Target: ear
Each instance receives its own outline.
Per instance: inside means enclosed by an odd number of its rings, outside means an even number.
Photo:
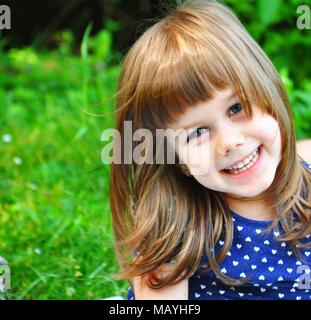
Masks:
[[[303,140],[297,141],[296,145],[297,147],[297,152],[300,157],[308,163],[311,164],[311,139],[306,139],[308,140]]]

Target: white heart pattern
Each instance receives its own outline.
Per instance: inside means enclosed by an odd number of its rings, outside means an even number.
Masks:
[[[251,296],[256,299],[261,297],[263,298],[274,299],[307,300],[311,299],[311,290],[298,290],[297,278],[296,271],[297,267],[306,264],[311,266],[311,249],[300,248],[302,255],[302,262],[297,258],[293,250],[287,241],[277,241],[283,231],[279,230],[267,234],[261,225],[250,225],[236,219],[234,236],[231,247],[222,261],[220,269],[223,275],[230,275],[231,278],[239,279],[250,277],[250,282],[245,284],[245,292],[239,292],[241,288],[232,286],[224,287],[219,276],[211,271],[206,272],[207,277],[203,279],[203,273],[200,281],[197,279],[199,272],[193,277],[198,281],[197,286],[193,293],[196,299],[205,299],[204,295],[210,299],[214,296],[219,298],[227,300],[239,298],[247,298]],[[222,237],[213,251],[217,254],[216,249],[220,249],[226,243]],[[310,269],[306,273],[310,273]]]

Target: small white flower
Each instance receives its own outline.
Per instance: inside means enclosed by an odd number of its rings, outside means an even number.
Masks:
[[[2,137],[3,142],[8,143],[12,142],[12,136],[9,134],[4,134]]]
[[[22,159],[21,158],[16,156],[16,157],[13,158],[13,162],[17,165],[21,165],[22,163]]]
[[[67,296],[73,296],[71,295],[75,294],[76,290],[72,287],[68,287],[67,286],[66,291]],[[103,300],[116,300],[114,299],[110,299],[115,297],[110,297]]]
[[[41,249],[37,247],[37,248],[34,249],[34,252],[39,255],[43,252],[42,251]]]
[[[33,190],[37,190],[38,188],[36,184],[31,182],[27,183],[28,188]]]

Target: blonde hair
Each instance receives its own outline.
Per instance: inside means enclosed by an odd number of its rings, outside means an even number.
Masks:
[[[215,1],[187,1],[168,11],[167,15],[152,26],[139,38],[126,55],[120,76],[117,97],[117,109],[118,115],[116,127],[124,139],[123,120],[133,120],[133,130],[140,128],[156,129],[166,127],[192,105],[211,99],[216,91],[230,87],[235,89],[249,117],[252,116],[251,104],[255,102],[261,110],[271,115],[278,121],[281,132],[282,147],[281,158],[274,181],[267,191],[272,195],[277,214],[273,221],[272,228],[280,223],[284,231],[278,240],[289,241],[298,256],[297,245],[303,246],[300,240],[310,231],[310,205],[311,174],[301,164],[296,152],[295,135],[289,101],[280,77],[267,56],[228,8]],[[202,254],[207,253],[208,267],[216,273],[224,283],[234,285],[243,284],[243,279],[231,279],[221,272],[219,266],[232,244],[233,224],[229,207],[223,194],[203,187],[194,179],[183,174],[178,165],[140,164],[111,164],[110,191],[113,229],[115,234],[117,256],[122,269],[118,278],[130,279],[136,276],[148,276],[150,288],[160,289],[190,276],[197,270]],[[156,277],[155,270],[164,263],[175,259],[174,271],[161,279]],[[222,235],[226,240],[219,253],[215,256],[214,247]]]

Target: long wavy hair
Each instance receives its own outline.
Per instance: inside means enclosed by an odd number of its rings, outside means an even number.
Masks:
[[[259,108],[276,119],[280,127],[282,144],[281,159],[273,182],[267,191],[272,195],[277,214],[274,219],[271,228],[280,224],[284,231],[277,240],[289,242],[299,256],[298,246],[305,246],[302,240],[310,231],[311,199],[311,174],[301,163],[296,151],[295,136],[289,100],[281,80],[270,60],[229,9],[215,1],[186,1],[168,10],[167,14],[144,32],[126,54],[120,75],[117,96],[117,118],[116,129],[121,133],[122,151],[125,137],[123,121],[132,121],[133,129],[148,128],[154,133],[157,128],[166,128],[191,106],[212,98],[216,91],[230,87],[235,89],[248,116],[252,116],[251,101],[255,101]],[[202,186],[192,177],[185,175],[179,164],[152,164],[142,163],[122,164],[111,163],[110,200],[117,256],[121,267],[118,278],[131,280],[135,276],[147,276],[149,286],[154,289],[161,289],[192,275],[199,268],[201,256],[206,253],[208,260],[208,269],[213,271],[225,284],[236,285],[243,283],[243,279],[232,279],[221,272],[219,265],[232,245],[233,227],[230,208],[223,194]],[[160,278],[155,275],[157,268],[171,260],[175,260],[173,271]],[[219,252],[214,252],[215,245],[222,236],[226,241]],[[155,142],[155,133],[149,142]]]

